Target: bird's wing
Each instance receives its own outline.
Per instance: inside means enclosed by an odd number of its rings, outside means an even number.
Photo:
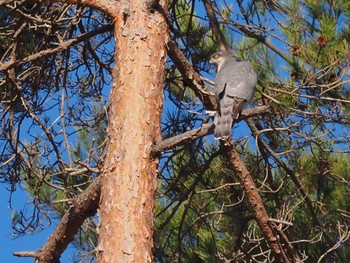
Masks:
[[[251,67],[250,63],[245,61],[239,62],[233,61],[235,62],[225,63],[223,66],[217,73],[216,78],[216,98],[219,102],[223,94],[244,99],[249,102],[254,92],[255,87],[257,83],[257,75],[253,68]]]

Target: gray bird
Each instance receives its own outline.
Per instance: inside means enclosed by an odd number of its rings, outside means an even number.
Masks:
[[[222,139],[226,139],[230,136],[233,119],[236,119],[238,115],[243,109],[247,102],[252,98],[257,82],[257,75],[251,65],[248,61],[241,61],[239,60],[231,54],[223,51],[220,51],[215,53],[211,56],[210,63],[217,65],[217,72],[215,80],[215,94],[218,105],[218,109],[215,115],[214,122],[215,126],[214,137],[217,140]]]

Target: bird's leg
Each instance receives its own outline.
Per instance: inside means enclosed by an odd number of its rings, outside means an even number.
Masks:
[[[213,117],[216,113],[216,111],[208,110],[206,110],[206,115]]]

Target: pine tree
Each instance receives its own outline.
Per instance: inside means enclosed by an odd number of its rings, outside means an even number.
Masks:
[[[56,262],[70,241],[87,252],[77,256],[78,261],[95,259],[101,262],[240,262],[347,262],[349,257],[349,166],[349,77],[350,7],[348,1],[235,1],[230,4],[223,1],[121,1],[71,1],[64,3],[2,1],[0,39],[1,143],[3,147],[1,158],[2,180],[14,190],[21,186],[32,196],[31,216],[22,211],[13,211],[13,226],[17,235],[27,234],[40,229],[51,216],[62,219],[41,251],[16,254],[36,257],[41,262]],[[210,55],[219,49],[230,51],[240,59],[250,61],[258,73],[259,81],[254,98],[234,123],[231,141],[214,142],[212,118],[205,113],[218,107],[213,94],[215,69],[209,64]],[[164,88],[164,107],[161,115]]]

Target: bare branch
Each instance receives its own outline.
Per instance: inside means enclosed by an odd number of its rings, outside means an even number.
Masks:
[[[59,258],[62,253],[73,239],[79,228],[87,217],[93,216],[96,212],[100,198],[101,188],[101,180],[99,176],[91,183],[89,187],[78,196],[76,197],[71,206],[66,212],[58,225],[55,230],[51,235],[42,248],[35,254],[35,258],[41,263],[46,263],[59,262]]]
[[[214,123],[205,123],[200,127],[181,134],[170,138],[165,139],[159,142],[154,145],[152,151],[153,155],[157,155],[165,150],[173,148],[187,143],[194,140],[205,136],[213,132],[214,128]],[[248,109],[243,110],[240,117],[233,122],[235,123],[240,121],[243,119],[245,119],[268,112],[268,106],[260,106],[260,107]]]
[[[19,257],[35,257],[36,253],[37,252],[29,251],[22,251],[18,252],[14,252],[13,255]]]
[[[11,61],[0,63],[0,72],[5,71],[23,64],[42,58],[62,51],[68,48],[73,45],[83,41],[96,35],[112,30],[113,26],[114,25],[108,24],[110,25],[103,26],[100,28],[96,30],[82,34],[75,38],[70,39],[66,41],[60,43],[58,47],[41,51],[34,54],[30,55],[25,58],[16,60],[15,61]]]
[[[109,0],[96,1],[82,0],[30,0],[26,2],[41,3],[51,3],[60,2],[70,4],[84,5],[89,6],[107,14],[111,16],[112,17],[114,17],[115,13],[115,5],[116,7],[115,1]],[[11,0],[0,0],[0,6],[1,6],[14,3],[19,1]]]
[[[262,43],[272,50],[283,59],[289,63],[289,64],[293,65],[292,59],[289,57],[266,37],[265,36],[254,31],[245,25],[243,25],[233,21],[227,17],[222,14],[217,8],[214,8],[215,12],[226,22],[232,25],[239,30],[244,34],[249,37],[256,39],[258,42]]]

